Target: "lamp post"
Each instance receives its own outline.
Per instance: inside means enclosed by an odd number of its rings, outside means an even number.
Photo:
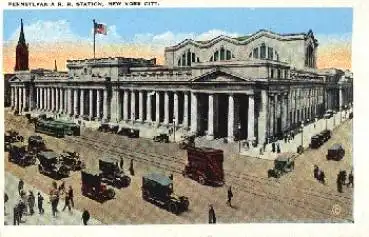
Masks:
[[[301,145],[303,148],[303,137],[304,127],[304,123],[302,120],[301,125]]]
[[[176,125],[176,120],[174,116],[173,118],[173,133],[174,141],[175,143],[175,139]]]

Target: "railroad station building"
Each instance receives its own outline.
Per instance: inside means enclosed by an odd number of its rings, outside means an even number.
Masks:
[[[269,138],[285,133],[299,126],[302,122],[320,117],[328,110],[339,111],[353,105],[353,73],[337,69],[316,69],[318,42],[311,30],[306,33],[280,34],[265,30],[261,30],[251,35],[236,38],[222,35],[207,41],[196,41],[187,39],[176,45],[165,48],[165,58],[164,65],[158,65],[155,59],[127,58],[123,57],[105,58],[96,58],[67,61],[67,72],[44,70],[28,70],[28,51],[22,25],[16,54],[15,74],[9,79],[10,89],[10,106],[21,113],[29,111],[58,114],[80,122],[88,126],[104,123],[118,124],[123,127],[134,127],[140,129],[140,135],[149,137],[155,131],[168,131],[173,128],[179,134],[193,134],[211,139],[224,139],[230,142],[237,140],[247,140],[262,144]]]

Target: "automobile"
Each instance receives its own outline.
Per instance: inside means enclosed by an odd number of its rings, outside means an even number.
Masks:
[[[324,118],[327,119],[331,118],[334,114],[334,111],[330,110],[327,110],[325,114],[324,113]]]
[[[203,185],[208,184],[219,186],[222,186],[224,183],[224,173],[223,166],[224,154],[223,150],[204,147],[188,147],[187,154],[188,162],[182,174],[195,180]]]
[[[195,147],[195,136],[193,135],[189,135],[191,136],[182,136],[182,140],[179,144],[179,148],[182,149],[187,149],[189,147]]]
[[[324,140],[323,136],[317,135],[315,135],[311,137],[310,148],[316,149],[320,147],[323,143],[324,145]]]
[[[342,159],[343,159],[344,155],[345,155],[345,151],[342,145],[337,143],[335,144],[334,144],[329,148],[326,156],[327,160],[334,160],[338,161]]]
[[[331,130],[326,130],[328,129],[324,130],[319,134],[323,137],[324,142],[328,141],[331,137]]]
[[[187,210],[189,206],[189,201],[188,197],[176,195],[173,191],[173,181],[167,176],[161,174],[155,173],[150,173],[142,176],[142,198],[146,201],[152,202],[160,206],[165,208],[169,211],[177,215]]]
[[[268,178],[272,177],[276,178],[280,178],[283,174],[290,172],[294,170],[296,153],[291,153],[287,152],[285,153],[281,153],[274,161],[274,168],[268,170]]]
[[[36,156],[34,153],[30,152],[27,151],[26,145],[22,142],[17,142],[10,145],[8,157],[8,161],[15,163],[23,167],[31,165],[34,165],[36,162]]]
[[[125,187],[129,186],[131,182],[131,178],[129,176],[125,175],[124,171],[119,168],[118,164],[118,160],[111,157],[106,156],[104,157],[99,159],[99,168],[102,180],[102,182],[107,183],[119,188]]]
[[[156,136],[154,136],[153,141],[156,142],[162,142],[169,143],[169,138],[168,134],[162,133]]]
[[[34,151],[36,153],[41,151],[45,151],[46,149],[45,141],[44,140],[41,136],[37,135],[33,135],[28,138],[28,150],[30,151]]]
[[[110,132],[110,125],[106,123],[102,123],[98,129],[99,132]]]
[[[84,169],[81,172],[81,179],[82,183],[81,190],[83,196],[85,196],[90,197],[99,201],[103,201],[109,199],[113,199],[115,196],[115,191],[113,188],[109,187],[105,184],[102,183],[102,181],[100,173],[98,170]]]
[[[118,130],[117,134],[120,135],[126,136],[130,138],[139,138],[139,132],[141,132],[137,129],[123,127],[119,130]]]
[[[56,179],[67,177],[70,175],[70,170],[63,163],[60,158],[60,155],[55,152],[51,151],[43,151],[37,154],[37,156],[39,163],[38,168],[40,173],[43,174],[53,177],[58,178]]]
[[[75,171],[80,170],[85,168],[85,163],[80,157],[79,153],[63,150],[63,151],[60,155],[60,157],[64,165],[69,169]]]

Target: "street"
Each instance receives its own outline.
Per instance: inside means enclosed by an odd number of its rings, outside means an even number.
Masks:
[[[72,185],[75,192],[75,205],[78,210],[88,209],[93,217],[105,224],[131,224],[208,223],[208,205],[213,204],[217,217],[217,223],[281,222],[351,222],[353,217],[352,212],[352,197],[353,189],[344,187],[344,193],[340,194],[336,189],[335,179],[339,170],[345,170],[349,173],[352,168],[352,120],[348,120],[335,129],[332,138],[325,144],[317,150],[308,150],[296,159],[294,171],[283,176],[278,180],[271,178],[267,179],[267,170],[273,167],[273,161],[236,155],[225,157],[224,165],[226,185],[218,188],[203,186],[194,181],[174,172],[174,190],[176,194],[188,196],[190,201],[189,211],[177,216],[163,209],[141,199],[141,193],[142,175],[148,172],[161,172],[168,175],[176,169],[183,169],[186,162],[186,152],[178,149],[178,144],[153,143],[148,139],[131,139],[113,134],[108,134],[87,130],[82,130],[82,136],[59,139],[41,134],[46,141],[47,147],[59,152],[66,150],[78,151],[89,167],[97,167],[98,158],[106,154],[111,154],[115,149],[124,159],[124,167],[127,172],[130,159],[134,159],[135,175],[130,186],[120,190],[116,189],[116,198],[101,204],[81,195],[80,190],[81,185],[80,172],[72,172],[70,177],[63,179],[67,186]],[[22,168],[5,160],[5,171],[14,177],[21,178],[27,183],[46,193],[51,185],[52,179],[39,173],[36,166]],[[34,129],[27,123],[25,118],[5,113],[5,130],[15,129],[26,137],[34,134]],[[342,161],[327,161],[325,157],[327,150],[333,143],[342,143],[347,153]],[[326,174],[327,184],[324,185],[313,179],[313,165],[318,165]],[[232,200],[233,208],[226,205],[228,185],[232,185],[234,196]],[[74,215],[63,224],[80,224],[80,214]],[[5,190],[10,193],[11,181],[7,174],[5,181],[6,185]]]

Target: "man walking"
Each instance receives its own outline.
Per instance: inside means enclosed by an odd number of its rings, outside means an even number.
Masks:
[[[19,225],[20,223],[20,206],[18,202],[17,205],[16,203],[13,209],[13,225]]]
[[[124,162],[123,158],[121,157],[120,156],[120,161],[119,166],[121,170],[123,170]]]
[[[29,207],[30,215],[33,215],[34,213],[35,197],[32,191],[29,191],[28,199],[28,203]]]
[[[134,172],[133,163],[133,159],[131,159],[130,165],[129,169],[131,177],[132,175],[133,177],[135,173]]]
[[[349,175],[348,180],[349,180],[347,184],[347,187],[354,187],[354,182],[353,184],[354,181],[353,172],[352,169]]]
[[[341,193],[342,193],[342,178],[341,171],[337,176],[337,181],[336,179],[337,185],[337,191]]]
[[[23,180],[21,178],[18,184],[18,190],[20,196],[21,194],[22,189],[23,191],[24,184]]]
[[[316,179],[318,179],[319,169],[320,168],[316,165],[314,165],[314,170],[313,171],[315,180]]]
[[[216,217],[215,212],[212,205],[210,203],[209,208],[209,224],[215,224],[216,222]]]
[[[231,200],[233,196],[232,190],[231,189],[231,185],[228,190],[228,197],[227,204],[231,207],[232,207]]]
[[[40,193],[39,191],[38,194],[38,204],[39,214],[44,214],[43,203],[44,198],[43,197]]]
[[[89,213],[85,208],[82,214],[82,218],[84,226],[85,224],[86,226],[90,218],[90,214]]]
[[[68,193],[69,200],[72,207],[74,208],[74,198],[73,200],[74,196],[72,187],[70,184],[69,188]]]
[[[65,204],[62,210],[63,212],[67,206],[70,212],[71,211],[70,200],[68,193],[66,193],[65,198]]]

